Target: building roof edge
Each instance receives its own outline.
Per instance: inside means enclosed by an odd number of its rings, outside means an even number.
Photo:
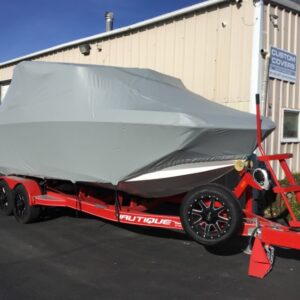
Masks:
[[[204,2],[203,2],[190,6],[168,13],[143,21],[127,26],[116,29],[111,31],[98,34],[75,40],[52,47],[39,51],[35,52],[9,60],[0,63],[0,67],[4,67],[8,65],[14,64],[18,62],[47,54],[56,51],[85,43],[108,37],[127,32],[133,30],[137,29],[163,21],[195,11],[203,9],[226,2],[228,2],[231,0],[209,0]]]

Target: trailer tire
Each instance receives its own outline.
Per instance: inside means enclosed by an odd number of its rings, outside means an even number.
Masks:
[[[199,243],[208,246],[215,246],[227,242],[238,233],[241,228],[243,216],[241,206],[230,190],[223,186],[218,184],[210,184],[196,188],[188,193],[185,197],[181,205],[180,214],[182,225],[187,234]]]
[[[40,214],[40,207],[36,206],[32,206],[30,205],[29,196],[27,191],[24,185],[20,184],[15,187],[14,192],[14,205],[13,212],[15,217],[18,222],[24,224],[31,223],[35,221],[39,218]]]
[[[0,180],[0,213],[6,216],[8,216],[12,215],[13,211],[13,192],[10,188],[6,181],[2,180]]]

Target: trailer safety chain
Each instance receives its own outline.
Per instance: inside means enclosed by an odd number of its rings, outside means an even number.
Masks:
[[[275,248],[272,246],[265,245],[264,247],[266,251],[267,256],[272,267],[273,263],[274,265],[275,253]]]
[[[260,226],[258,222],[257,225],[252,232],[249,238],[249,241],[247,246],[245,250],[244,251],[245,254],[251,255],[252,248],[253,244],[253,241],[255,237],[255,235],[260,228]]]
[[[255,237],[256,234],[260,234],[258,232],[261,227],[259,223],[259,220],[256,219],[256,226],[250,236],[248,244],[244,252],[246,254],[251,254],[253,245],[253,241]],[[271,265],[273,265],[275,256],[275,249],[273,246],[269,245],[264,245],[264,248],[266,252],[268,258]]]
[[[252,232],[249,240],[248,245],[243,253],[250,255],[250,259],[249,268],[248,274],[255,277],[262,278],[272,270],[275,258],[275,248],[270,245],[264,245],[260,238],[261,231],[260,233],[261,226],[260,228],[259,220],[256,220],[256,226]],[[260,250],[259,251],[259,247],[263,247],[263,249]],[[258,242],[258,244],[255,243]]]

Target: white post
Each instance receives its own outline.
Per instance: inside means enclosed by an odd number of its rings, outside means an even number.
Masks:
[[[261,94],[262,82],[262,58],[260,52],[263,47],[263,13],[264,5],[262,0],[258,0],[255,4],[253,37],[252,52],[252,63],[251,74],[250,101],[250,105],[249,109],[251,113],[256,113],[255,98],[256,93]],[[263,102],[266,99],[262,99]],[[261,104],[264,105],[264,103]]]

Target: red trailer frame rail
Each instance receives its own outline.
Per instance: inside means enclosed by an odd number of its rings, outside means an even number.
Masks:
[[[176,197],[152,199],[151,202],[143,203],[138,203],[134,198],[130,199],[128,206],[123,204],[124,201],[122,193],[118,194],[119,209],[116,209],[115,201],[113,193],[102,198],[93,196],[87,188],[81,188],[77,195],[72,195],[61,192],[50,187],[46,187],[46,190],[43,194],[40,186],[36,180],[17,176],[5,176],[0,178],[6,182],[12,191],[17,186],[21,184],[25,187],[28,193],[30,206],[66,207],[93,215],[111,221],[135,225],[144,226],[164,228],[179,230],[183,230],[179,216],[162,215],[147,213],[148,210],[154,208],[163,202],[169,202],[176,203],[181,198]]]
[[[122,195],[119,200],[121,204],[117,214],[115,204],[108,204],[107,201],[88,195],[81,191],[78,196],[72,196],[56,192],[50,191],[45,195],[38,195],[33,197],[32,201],[32,205],[54,206],[61,207],[68,207],[77,210],[112,221],[117,222],[136,225],[154,227],[173,229],[182,229],[180,218],[177,216],[173,216],[152,214],[143,212],[150,208],[143,205],[134,204],[131,200],[131,206],[122,206]]]

